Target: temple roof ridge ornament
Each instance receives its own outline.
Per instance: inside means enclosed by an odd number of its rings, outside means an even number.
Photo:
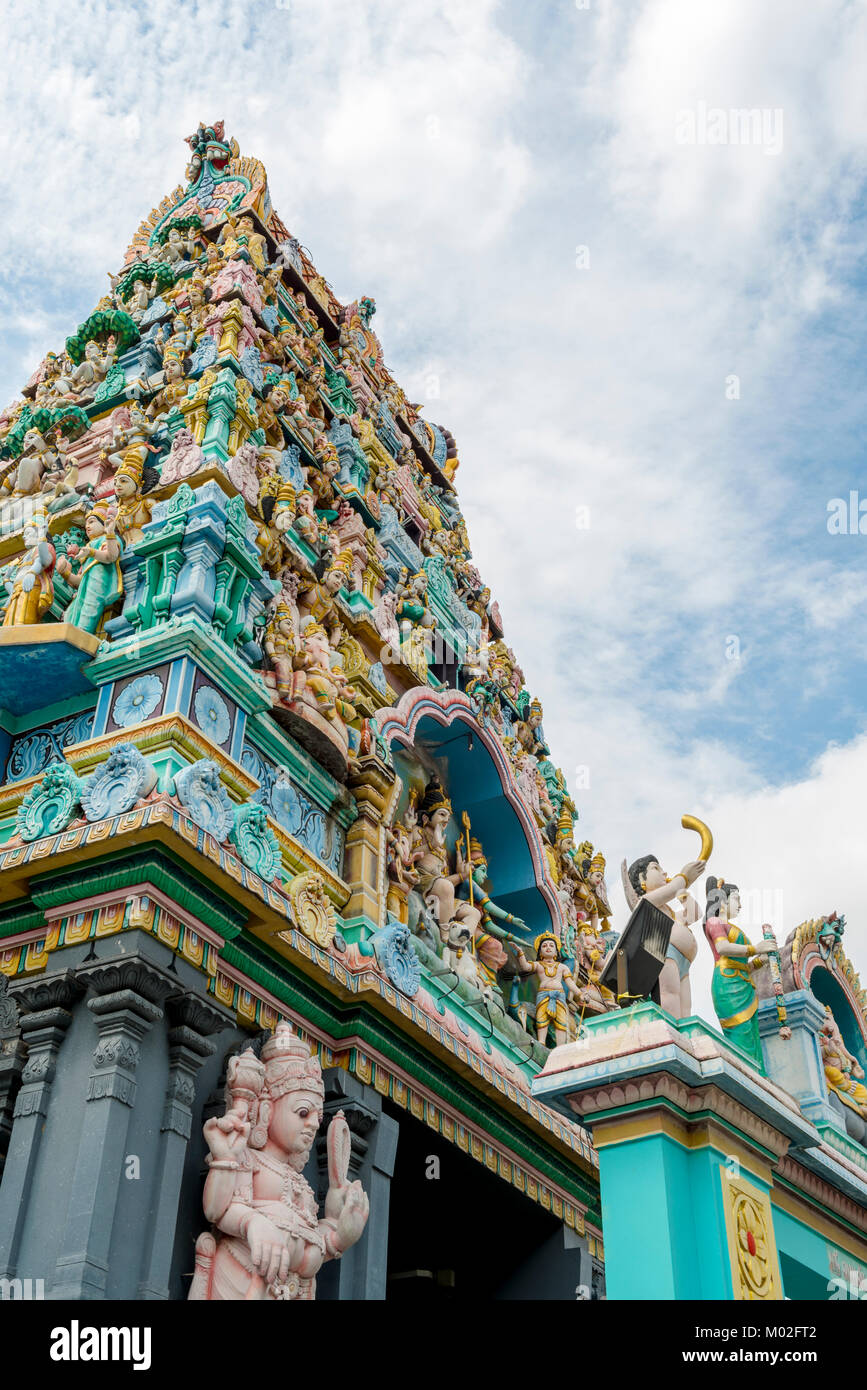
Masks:
[[[158,243],[167,223],[180,218],[198,216],[203,227],[211,227],[224,220],[226,214],[241,210],[254,212],[267,227],[273,218],[264,165],[254,157],[241,155],[237,140],[225,136],[224,121],[218,121],[210,125],[200,122],[195,132],[184,139],[192,151],[186,170],[187,184],[177,186],[151,213],[141,224],[126,253],[126,266],[147,256],[149,250]],[[278,229],[269,228],[276,237]]]

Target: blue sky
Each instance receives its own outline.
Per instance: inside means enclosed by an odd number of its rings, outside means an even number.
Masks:
[[[456,435],[462,462],[457,481],[477,560],[501,605],[509,639],[546,711],[546,734],[580,805],[580,830],[606,852],[614,901],[620,860],[655,851],[673,873],[695,848],[678,823],[683,811],[706,815],[718,839],[712,869],[776,896],[782,936],[807,915],[846,910],[852,954],[864,937],[865,620],[867,537],[828,535],[827,501],[863,486],[865,171],[867,12],[843,0],[746,0],[522,5],[408,0],[212,4],[154,0],[148,4],[7,4],[2,24],[8,76],[0,133],[9,215],[0,279],[0,397],[10,401],[47,348],[57,349],[103,291],[140,219],[184,176],[186,135],[202,120],[225,119],[227,131],[267,165],[274,204],[343,300],[372,293],[387,361],[412,398]],[[680,114],[758,108],[778,120],[779,149],[757,144],[682,145],[674,135]],[[576,526],[577,508],[590,508],[587,530]]]

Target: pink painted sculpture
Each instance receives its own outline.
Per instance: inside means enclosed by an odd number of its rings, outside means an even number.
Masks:
[[[161,484],[181,481],[195,474],[205,461],[201,449],[196,443],[192,432],[187,428],[180,428],[174,437],[171,448],[162,467],[160,480]]]
[[[320,1064],[287,1023],[281,1023],[262,1050],[261,1062],[250,1049],[228,1063],[226,1115],[206,1121],[204,1133],[210,1152],[202,1207],[213,1228],[199,1237],[190,1300],[314,1300],[316,1274],[326,1260],[338,1257],[361,1237],[369,1215],[369,1201],[359,1181],[349,1182],[350,1132],[341,1111],[330,1123],[327,1138],[329,1184],[323,1218],[319,1220],[314,1192],[302,1174],[323,1117],[324,1092]]]

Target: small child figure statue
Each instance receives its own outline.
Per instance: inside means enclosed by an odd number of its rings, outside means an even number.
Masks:
[[[204,1213],[213,1226],[197,1240],[195,1271],[189,1295],[190,1300],[314,1300],[316,1274],[325,1260],[338,1257],[362,1236],[370,1205],[359,1181],[349,1183],[350,1132],[341,1111],[331,1122],[327,1137],[329,1184],[323,1220],[318,1218],[314,1193],[302,1174],[323,1117],[324,1088],[319,1064],[287,1023],[281,1023],[262,1049],[261,1062],[250,1049],[228,1064],[226,1115],[206,1121],[204,1133],[211,1154],[203,1199]]]
[[[536,962],[529,962],[520,947],[516,950],[516,957],[522,974],[535,974],[537,978],[535,1014],[538,1041],[544,1045],[551,1025],[555,1028],[556,1045],[560,1046],[568,1040],[568,1017],[567,994],[580,1002],[580,993],[569,968],[562,960],[559,940],[552,932],[540,934],[535,940]]]

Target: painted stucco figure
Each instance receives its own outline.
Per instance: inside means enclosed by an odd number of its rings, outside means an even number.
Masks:
[[[865,1075],[864,1068],[846,1046],[830,1006],[825,1006],[826,1018],[821,1028],[819,1037],[826,1080],[829,1087],[838,1097],[842,1103],[853,1109],[863,1118],[867,1119],[867,1088],[862,1081]]]
[[[659,979],[660,1005],[676,1019],[688,1017],[693,1012],[689,970],[697,955],[697,943],[690,926],[701,917],[700,909],[688,890],[701,874],[712,845],[712,838],[706,827],[692,817],[684,817],[682,823],[689,828],[701,830],[703,858],[687,863],[675,876],[669,877],[661,867],[655,855],[646,855],[632,863],[627,870],[625,860],[622,866],[622,877],[625,896],[632,910],[642,896],[672,919],[673,924],[668,948]],[[676,896],[681,909],[677,913],[670,904]]]
[[[108,610],[122,595],[123,585],[119,561],[123,545],[116,536],[108,505],[98,502],[89,513],[85,521],[87,543],[78,553],[78,567],[74,572],[68,559],[64,556],[57,560],[56,569],[77,592],[64,614],[65,620],[92,634],[98,634]]]
[[[771,934],[755,945],[751,944],[743,931],[734,920],[739,914],[741,905],[737,886],[710,875],[706,882],[707,902],[704,918],[704,933],[714,956],[714,970],[711,991],[714,1008],[725,1036],[748,1053],[758,1068],[763,1068],[757,1013],[759,997],[751,974],[764,965],[766,956],[777,949],[776,939]]]
[[[557,1046],[567,1042],[569,1027],[568,1001],[570,997],[580,1004],[580,994],[570,969],[561,959],[561,947],[559,939],[551,933],[542,933],[535,941],[536,961],[530,962],[520,947],[517,952],[518,963],[523,973],[534,974],[536,981],[535,1019],[538,1041],[545,1044],[550,1026],[554,1028]]]
[[[55,547],[43,530],[44,515],[41,520],[35,516],[24,528],[23,538],[26,549],[4,573],[6,593],[2,622],[3,626],[10,627],[39,623],[50,608],[53,600],[53,577],[56,558]]]

